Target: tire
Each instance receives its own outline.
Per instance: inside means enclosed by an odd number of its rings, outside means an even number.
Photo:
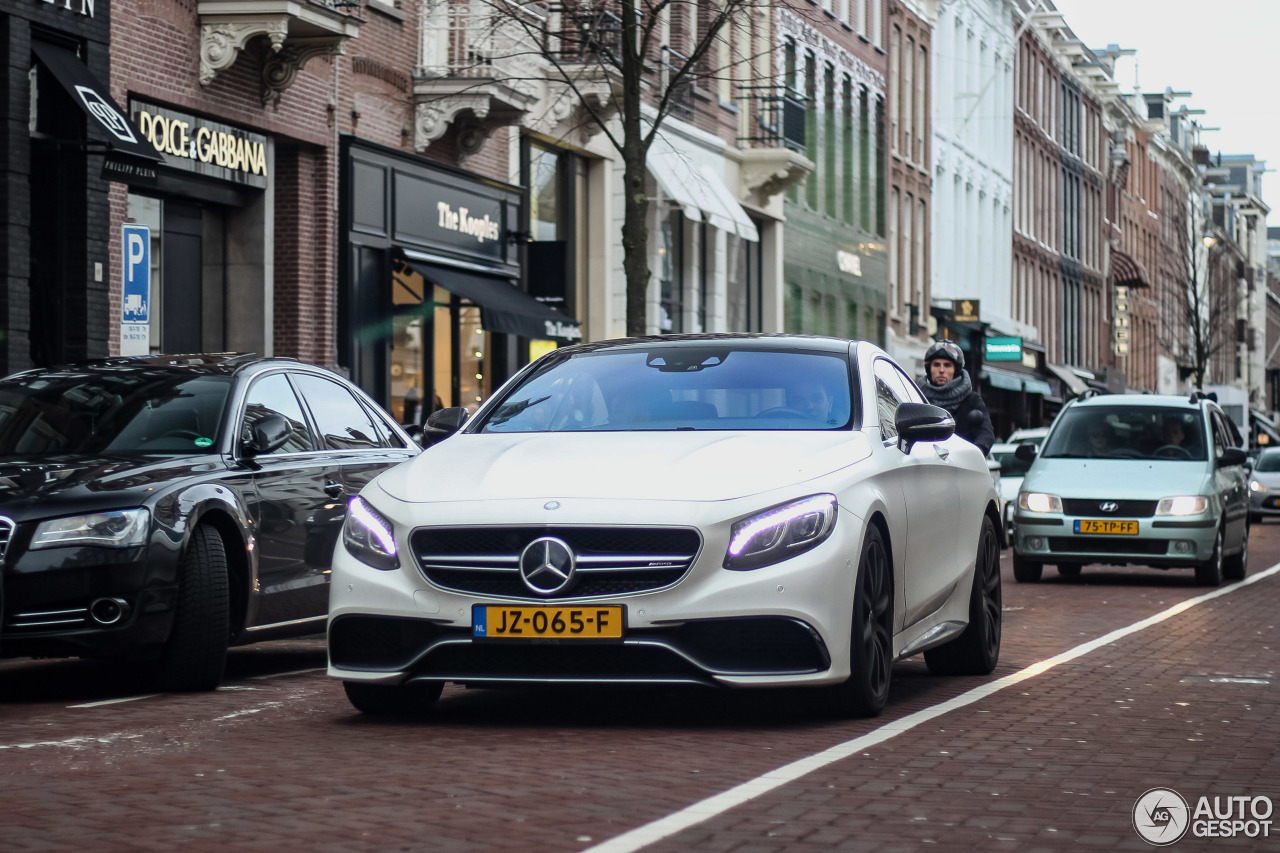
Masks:
[[[843,717],[874,717],[880,714],[887,702],[891,677],[892,651],[892,567],[879,528],[870,525],[866,531],[857,571],[850,640],[850,658],[851,674],[845,682],[832,688],[834,710]]]
[[[1224,559],[1222,570],[1224,579],[1236,581],[1244,579],[1247,572],[1247,568],[1250,528],[1250,524],[1246,522],[1240,550],[1237,554]]]
[[[1249,522],[1252,524],[1262,524],[1264,519],[1262,515],[1258,513],[1249,513]]]
[[[1216,534],[1212,554],[1207,561],[1197,564],[1195,568],[1195,580],[1198,585],[1214,587],[1220,586],[1223,576],[1224,561],[1222,556],[1223,544],[1223,533],[1220,527]]]
[[[416,682],[409,684],[392,686],[359,682],[343,681],[343,688],[351,705],[362,713],[370,715],[395,715],[422,714],[434,707],[443,690],[443,682]]]
[[[1076,579],[1081,576],[1083,566],[1080,564],[1059,564],[1057,567],[1058,574],[1065,578],[1072,579]]]
[[[1030,562],[1021,557],[1015,550],[1013,557],[1013,573],[1016,581],[1020,583],[1034,583],[1040,581],[1043,568],[1042,564]]]
[[[224,544],[218,532],[209,524],[198,524],[194,530],[180,566],[178,597],[173,626],[159,663],[158,680],[162,689],[174,691],[210,691],[216,689],[222,680],[229,641],[229,596],[227,562]]]
[[[930,672],[935,675],[986,675],[993,671],[998,661],[1001,641],[1002,611],[1002,596],[999,557],[999,544],[995,527],[989,518],[984,517],[981,531],[969,604],[969,625],[960,636],[947,644],[925,651],[924,656]]]

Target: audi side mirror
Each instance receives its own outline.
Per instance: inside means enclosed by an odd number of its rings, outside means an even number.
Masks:
[[[247,457],[271,453],[283,446],[288,440],[292,432],[292,426],[286,417],[278,413],[271,413],[249,424],[249,437],[242,447]]]

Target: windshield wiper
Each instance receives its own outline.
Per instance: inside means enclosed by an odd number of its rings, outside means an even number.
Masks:
[[[504,424],[533,406],[550,399],[550,394],[536,400],[522,400],[504,404],[499,407],[489,421],[489,425],[493,426]]]

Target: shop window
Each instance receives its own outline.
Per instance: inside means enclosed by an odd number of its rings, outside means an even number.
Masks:
[[[683,239],[684,216],[677,211],[671,211],[663,218],[659,234],[659,284],[660,288],[659,329],[660,333],[680,333],[684,331],[684,320]]]

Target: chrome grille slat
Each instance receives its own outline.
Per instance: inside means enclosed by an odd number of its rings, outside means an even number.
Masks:
[[[531,525],[527,526],[437,528],[419,528],[410,535],[411,551],[421,572],[432,583],[441,588],[483,596],[546,600],[527,589],[519,572],[519,558],[527,544],[542,536],[552,536],[566,541],[575,553],[579,581],[565,592],[549,597],[553,600],[626,595],[662,589],[678,582],[689,570],[701,549],[701,536],[694,528]]]
[[[13,533],[16,527],[15,521],[7,517],[0,516],[0,565],[3,565],[5,555]]]

